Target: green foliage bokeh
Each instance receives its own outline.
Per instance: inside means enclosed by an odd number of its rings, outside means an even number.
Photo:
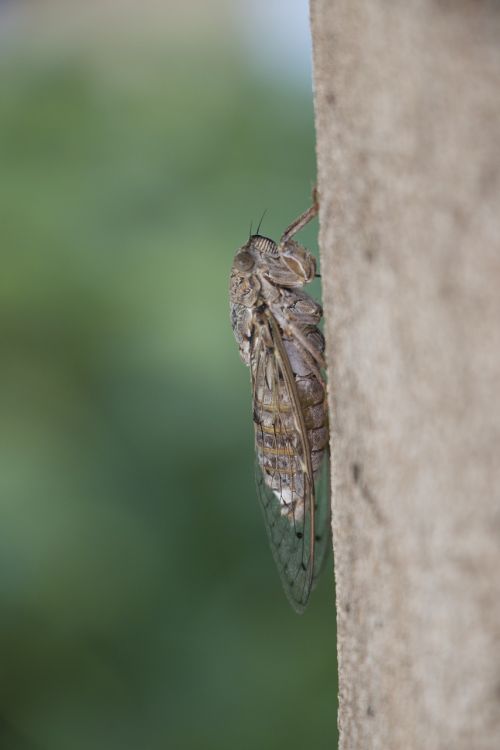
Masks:
[[[247,239],[248,225],[267,208],[263,231],[275,237],[308,203],[315,172],[311,93],[288,84],[258,79],[234,51],[211,48],[169,51],[140,47],[119,53],[42,46],[5,50],[0,60],[0,157],[1,255],[0,304],[1,498],[0,747],[4,750],[54,750],[190,748],[335,748],[336,695],[333,590],[331,563],[304,617],[295,616],[283,595],[267,542],[254,489],[249,376],[238,357],[228,320],[227,280],[234,250]],[[315,226],[303,233],[305,244],[314,245]]]

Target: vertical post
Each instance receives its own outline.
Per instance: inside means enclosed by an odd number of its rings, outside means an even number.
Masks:
[[[337,591],[340,698],[339,721],[342,750],[498,750],[500,746],[500,3],[483,0],[311,0],[323,288],[327,339],[334,474],[333,523]]]

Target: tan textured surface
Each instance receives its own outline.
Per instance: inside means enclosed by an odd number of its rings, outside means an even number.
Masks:
[[[500,2],[408,0],[311,0],[315,75],[315,97],[320,199],[320,236],[329,361],[334,457],[334,537],[338,606],[341,750],[498,750],[500,746]]]

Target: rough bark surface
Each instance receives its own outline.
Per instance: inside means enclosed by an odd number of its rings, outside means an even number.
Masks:
[[[327,336],[333,452],[333,527],[336,568],[340,686],[339,724],[342,750],[498,750],[500,746],[500,3],[475,0],[311,0],[323,288]]]

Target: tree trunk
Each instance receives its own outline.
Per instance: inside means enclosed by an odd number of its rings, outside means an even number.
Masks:
[[[336,573],[340,696],[339,721],[341,750],[499,750],[500,738],[500,2],[475,0],[311,0],[320,210],[320,237],[328,357],[333,455],[333,529]]]

